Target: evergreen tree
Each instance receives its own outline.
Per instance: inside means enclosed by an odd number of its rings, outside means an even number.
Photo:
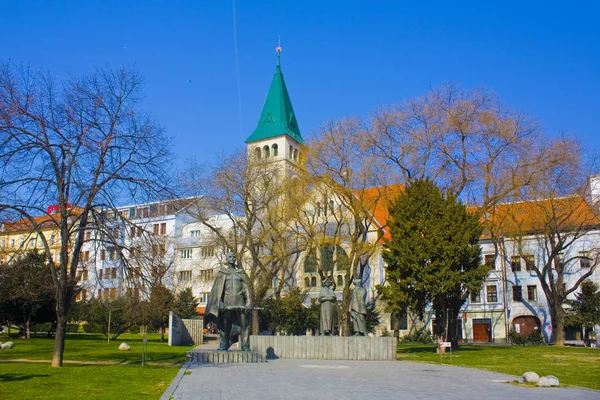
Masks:
[[[193,295],[192,288],[185,288],[180,291],[177,295],[174,306],[174,310],[177,315],[181,318],[188,319],[198,317],[196,310],[198,303],[197,299]]]
[[[386,285],[381,288],[382,298],[388,305],[388,311],[404,311],[409,309],[423,317],[427,306],[431,305],[436,318],[435,333],[438,341],[450,341],[457,347],[456,326],[458,313],[470,292],[479,290],[489,269],[480,262],[480,249],[478,241],[483,229],[476,216],[468,212],[465,206],[451,195],[445,195],[429,179],[413,181],[392,203],[389,209],[391,219],[388,223],[392,240],[385,243],[383,257],[387,264]]]
[[[588,346],[590,331],[593,331],[594,326],[600,324],[600,293],[598,285],[592,281],[583,281],[581,285],[581,292],[576,295],[576,300],[572,300],[568,302],[573,309],[573,313],[567,315],[566,321],[569,325],[582,327],[584,331],[584,344]]]

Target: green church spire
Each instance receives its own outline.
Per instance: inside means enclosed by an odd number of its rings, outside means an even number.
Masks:
[[[276,69],[256,128],[247,139],[246,143],[267,139],[283,135],[287,135],[299,143],[304,144],[303,138],[300,133],[296,118],[281,70],[280,61],[280,57],[281,47],[277,46],[278,59]]]

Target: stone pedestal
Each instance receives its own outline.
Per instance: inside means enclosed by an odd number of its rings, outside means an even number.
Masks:
[[[267,358],[313,359],[336,360],[396,360],[397,339],[393,337],[368,337],[306,336],[259,336],[251,335],[250,344],[252,350]]]
[[[265,358],[260,353],[255,351],[245,352],[237,350],[232,350],[225,352],[221,352],[211,349],[193,349],[195,350],[187,351],[186,360],[189,363],[251,363],[266,362]]]

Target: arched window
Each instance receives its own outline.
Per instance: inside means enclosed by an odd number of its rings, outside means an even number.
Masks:
[[[304,282],[306,288],[310,287],[310,281],[309,277],[305,277]]]
[[[261,157],[261,149],[258,147],[256,147],[255,150],[255,155],[257,159],[260,159]]]
[[[304,272],[307,273],[313,273],[317,272],[317,264],[316,253],[313,249],[307,256],[304,262]]]
[[[264,157],[267,158],[269,158],[270,154],[270,149],[268,145],[265,145],[263,148],[264,153]]]
[[[342,275],[338,275],[337,278],[337,285],[341,287],[342,285],[343,287],[343,277]]]
[[[278,146],[276,143],[272,145],[272,151],[273,157],[277,157],[278,155]]]
[[[298,150],[296,149],[294,149],[294,156],[293,158],[296,162],[298,158]]]
[[[311,279],[311,285],[312,287],[316,287],[317,286],[317,282],[316,277],[313,276]]]
[[[290,144],[289,149],[289,158],[291,159],[293,156],[293,148]]]

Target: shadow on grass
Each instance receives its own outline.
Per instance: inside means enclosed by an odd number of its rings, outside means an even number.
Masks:
[[[436,353],[436,347],[431,345],[400,345],[397,349],[397,354],[422,353]],[[452,352],[456,354],[457,353],[475,351],[482,351],[482,348],[467,346],[469,347],[460,347],[457,349],[453,349]],[[449,353],[449,351],[446,352]]]
[[[41,377],[48,377],[51,375],[46,374],[34,375],[12,374],[0,374],[0,382],[24,381],[29,379]]]

